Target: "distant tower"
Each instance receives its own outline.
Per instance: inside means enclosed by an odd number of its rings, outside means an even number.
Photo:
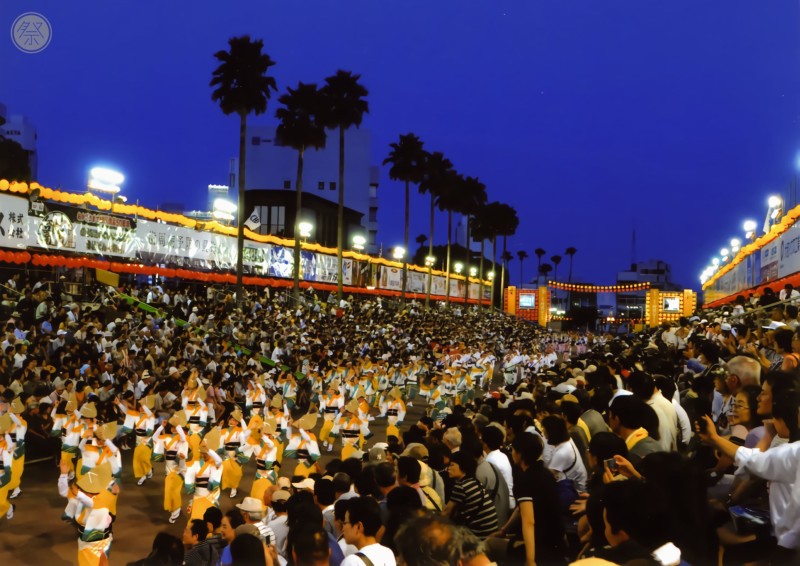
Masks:
[[[636,230],[634,225],[632,232],[631,255],[631,261],[632,269],[635,269],[636,261]]]

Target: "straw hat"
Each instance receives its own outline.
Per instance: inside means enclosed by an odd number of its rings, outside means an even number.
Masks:
[[[356,414],[358,413],[359,409],[358,401],[355,399],[351,399],[345,406],[345,410],[351,413]]]
[[[313,429],[316,424],[318,417],[318,413],[308,413],[293,423],[300,429],[308,431]]]
[[[257,430],[262,427],[263,423],[263,419],[257,414],[253,414],[250,419],[247,428],[251,430]]]
[[[94,403],[87,403],[81,407],[80,414],[81,418],[86,418],[93,419],[97,418],[97,411]]]
[[[221,431],[219,427],[215,427],[205,435],[204,440],[209,450],[217,452],[221,445]]]
[[[185,412],[182,410],[177,412],[167,421],[174,427],[180,426],[185,427],[187,422],[187,418]]]
[[[142,404],[144,406],[151,410],[151,411],[154,410],[155,404],[155,396],[153,395],[148,395],[143,399]]]
[[[277,423],[274,418],[270,417],[270,418],[265,419],[261,428],[261,433],[267,435],[275,435],[277,431]]]
[[[205,401],[207,396],[207,392],[205,388],[200,386],[197,390],[197,397],[201,402]]]
[[[401,390],[397,387],[396,386],[390,391],[390,395],[393,399],[398,400],[402,399],[402,394]]]
[[[118,427],[116,422],[109,422],[100,427],[96,431],[96,435],[99,439],[104,440],[113,440],[116,436]]]
[[[354,397],[355,399],[366,398],[366,394],[364,389],[362,388],[364,387],[359,386],[356,391]]]
[[[191,375],[193,376],[190,376],[187,382],[186,387],[187,389],[192,390],[196,389],[198,386],[198,381],[196,375]]]
[[[0,435],[7,433],[11,429],[13,422],[8,414],[6,414],[0,417]]]
[[[235,420],[242,425],[244,418],[241,410],[237,408],[238,409],[233,410],[229,416],[229,417]]]
[[[95,467],[88,472],[80,477],[76,482],[78,487],[83,491],[90,494],[97,494],[103,491],[112,482],[112,473],[110,463],[105,462]]]
[[[12,401],[11,408],[11,412],[18,415],[23,413],[25,409],[24,405],[19,397],[17,397]]]
[[[275,408],[280,409],[283,407],[283,402],[282,398],[280,394],[276,394],[271,401],[270,406],[271,408]]]
[[[70,395],[65,408],[65,412],[68,414],[73,413],[77,410],[77,401],[74,393]]]

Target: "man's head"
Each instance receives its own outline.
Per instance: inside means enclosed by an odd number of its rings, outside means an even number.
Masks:
[[[760,363],[755,359],[745,356],[736,356],[727,363],[727,370],[726,383],[729,391],[732,395],[736,395],[745,385],[760,385],[761,369]]]
[[[183,533],[182,540],[183,544],[189,549],[206,540],[208,533],[208,527],[205,521],[201,519],[192,519],[187,525]]]
[[[442,440],[445,445],[452,451],[460,448],[462,441],[462,436],[461,431],[457,428],[453,427],[446,430],[443,435]]]
[[[326,566],[329,564],[330,552],[327,533],[321,525],[311,524],[304,524],[300,528],[291,530],[289,534],[288,543],[293,559],[294,564],[313,566]]]
[[[364,497],[350,498],[347,511],[343,525],[343,532],[345,540],[348,544],[352,544],[360,548],[365,545],[367,540],[376,536],[382,525],[380,509],[379,505],[374,498],[368,496]]]
[[[482,553],[481,543],[468,529],[457,526],[444,517],[436,515],[429,515],[408,520],[399,530],[394,538],[399,557],[398,565],[407,566],[457,566],[461,564],[469,564],[471,560]]]
[[[220,528],[223,516],[222,512],[219,508],[211,506],[204,512],[203,519],[206,522],[209,534],[213,534],[215,532]]]

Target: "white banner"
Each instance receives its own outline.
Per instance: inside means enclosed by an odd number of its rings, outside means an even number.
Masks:
[[[395,267],[381,266],[380,269],[380,275],[378,287],[384,289],[401,290],[402,286],[402,269],[396,268]]]

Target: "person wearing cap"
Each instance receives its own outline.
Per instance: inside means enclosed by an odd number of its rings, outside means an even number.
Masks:
[[[164,461],[166,474],[164,490],[164,509],[171,513],[169,521],[174,524],[180,515],[182,502],[181,497],[181,488],[183,481],[181,474],[186,468],[186,460],[189,449],[189,445],[183,427],[185,423],[185,415],[182,411],[173,415],[167,423],[160,426],[153,434],[153,461]]]
[[[297,465],[294,471],[295,475],[307,477],[311,473],[318,471],[317,467],[315,463],[320,457],[320,452],[318,443],[316,437],[310,431],[315,427],[318,415],[315,413],[308,413],[299,419],[293,422],[289,430],[289,439],[283,456],[297,459]]]
[[[319,437],[328,452],[333,451],[333,441],[329,442],[330,434],[336,420],[344,407],[344,397],[332,379],[327,385],[327,390],[320,398],[320,412],[322,413],[324,420]]]
[[[222,475],[222,458],[216,453],[217,445],[220,439],[219,429],[215,428],[202,440],[199,446],[199,457],[187,466],[184,477],[186,493],[192,496],[190,519],[202,519],[205,512],[209,507],[219,507],[220,484]]]
[[[239,452],[244,443],[246,438],[244,435],[246,424],[241,410],[237,409],[232,411],[228,418],[226,427],[221,430],[221,447],[223,451],[222,455],[225,457],[222,468],[221,490],[230,489],[230,495],[231,499],[235,498],[240,484],[243,472],[242,467],[238,459]]]
[[[99,566],[107,564],[113,538],[112,533],[113,517],[108,507],[98,504],[103,492],[109,489],[112,478],[110,463],[103,463],[71,484],[68,475],[68,466],[62,462],[60,466],[61,473],[58,479],[58,491],[61,496],[67,498],[67,505],[64,511],[64,517],[75,526],[79,533],[77,563],[82,566]],[[111,489],[118,493],[119,487],[114,485]]]
[[[351,399],[345,406],[344,412],[337,418],[330,434],[335,437],[340,436],[342,441],[342,450],[341,454],[342,460],[345,460],[360,448],[364,438],[368,438],[373,434],[369,431],[368,422],[358,418],[359,407],[357,399]]]
[[[265,508],[261,500],[251,497],[245,497],[241,503],[235,505],[242,513],[246,525],[254,525],[258,530],[258,536],[262,543],[273,546],[276,542],[276,537],[274,532],[265,519]]]
[[[9,432],[13,425],[10,414],[0,416],[0,517],[5,516],[8,521],[13,518],[15,506],[9,502],[9,486],[12,476],[12,470],[13,456],[16,448],[14,440]]]
[[[291,494],[289,490],[281,488],[274,491],[271,495],[271,508],[273,515],[269,521],[267,526],[274,532],[274,538],[272,542],[282,556],[285,552],[286,542],[289,533],[288,520],[288,504]]]

